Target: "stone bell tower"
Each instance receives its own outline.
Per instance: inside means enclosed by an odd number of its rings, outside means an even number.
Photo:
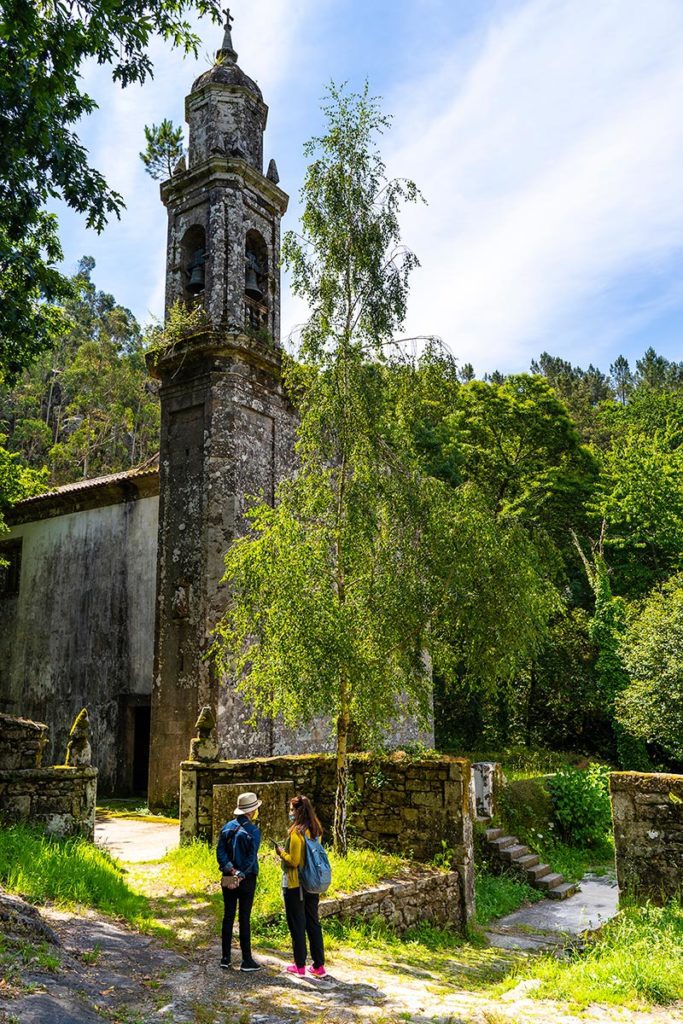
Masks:
[[[150,370],[161,382],[160,494],[155,652],[152,704],[149,803],[157,808],[177,798],[180,761],[186,760],[199,708],[208,704],[216,711],[221,756],[238,757],[271,753],[272,727],[245,728],[242,701],[229,685],[219,687],[212,662],[206,659],[214,626],[225,608],[224,555],[232,540],[245,531],[244,508],[248,496],[260,494],[272,502],[276,485],[291,465],[295,419],[280,384],[280,221],[289,199],[279,187],[274,160],[263,174],[263,135],[268,111],[257,84],[240,69],[232,43],[229,13],[224,40],[213,67],[195,80],[185,106],[189,132],[188,162],[181,160],[170,179],[161,185],[161,197],[168,211],[166,315],[175,304],[200,311],[201,322],[191,333],[169,339],[150,361]]]

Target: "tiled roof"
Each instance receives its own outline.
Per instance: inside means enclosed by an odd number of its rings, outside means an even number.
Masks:
[[[129,470],[94,478],[79,480],[24,499],[5,510],[5,521],[10,526],[114,504],[159,494],[159,458],[157,454],[146,462]]]
[[[159,456],[157,454],[146,462],[128,470],[93,478],[86,478],[57,487],[33,496],[28,497],[15,504],[14,508],[23,507],[46,499],[78,492],[90,491],[110,485],[137,479],[143,477],[153,477],[159,473]]]

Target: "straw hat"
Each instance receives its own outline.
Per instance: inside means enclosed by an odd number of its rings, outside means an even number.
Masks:
[[[252,812],[262,805],[262,801],[252,792],[240,793],[237,799],[237,806],[234,810],[234,815],[243,815]]]

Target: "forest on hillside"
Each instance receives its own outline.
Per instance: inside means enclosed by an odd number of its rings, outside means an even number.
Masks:
[[[494,630],[503,604],[512,627],[535,634],[534,655],[527,663],[502,666],[494,685],[458,663],[435,664],[438,745],[463,750],[517,743],[596,752],[628,768],[683,764],[683,696],[677,667],[683,657],[683,363],[670,363],[650,348],[633,368],[621,355],[605,372],[591,365],[585,370],[544,352],[525,374],[492,374],[479,381],[471,365],[459,366],[441,345],[431,344],[416,362],[383,371],[410,381],[388,381],[396,417],[410,432],[426,473],[456,488],[473,487],[491,515],[498,538],[481,536],[481,545],[502,541],[494,583],[500,604],[480,626]],[[159,407],[156,385],[146,372],[145,352],[157,339],[158,328],[143,330],[130,312],[93,284],[94,260],[84,258],[74,276],[66,310],[72,327],[13,384],[0,389],[1,483],[4,503],[49,486],[127,469],[148,460],[158,449]],[[545,585],[543,600],[538,601],[538,578]],[[487,614],[473,604],[470,615]]]

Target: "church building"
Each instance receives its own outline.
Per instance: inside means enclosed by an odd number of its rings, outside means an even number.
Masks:
[[[277,722],[247,723],[248,711],[231,680],[219,679],[209,652],[214,627],[225,610],[224,557],[232,541],[246,532],[245,505],[257,493],[272,501],[278,484],[292,470],[296,417],[280,382],[280,221],[288,206],[273,159],[263,171],[263,137],[268,111],[258,85],[239,68],[228,22],[214,65],[194,82],[185,105],[190,149],[160,190],[168,215],[166,266],[166,315],[177,303],[201,314],[190,332],[171,337],[148,357],[149,371],[160,381],[161,429],[159,457],[151,463],[101,478],[80,480],[18,503],[6,515],[11,532],[0,540],[0,552],[10,565],[0,576],[0,711],[49,723],[53,758],[65,749],[69,727],[82,707],[88,708],[101,793],[146,793],[151,807],[171,805],[178,796],[179,763],[187,758],[199,710],[208,704],[215,712],[220,758],[236,758],[328,750],[331,746],[330,722],[318,722],[294,733]],[[417,737],[413,722],[391,727],[394,741]]]
[[[271,501],[278,482],[291,468],[296,418],[280,384],[280,221],[288,204],[273,159],[263,173],[263,137],[268,111],[258,85],[239,68],[228,25],[214,65],[194,82],[184,105],[190,134],[188,156],[160,188],[167,211],[166,312],[177,302],[205,310],[201,325],[192,335],[168,342],[149,359],[150,372],[160,381],[161,435],[158,463],[97,479],[79,481],[18,503],[7,516],[11,530],[0,546],[9,563],[0,592],[0,711],[49,722],[54,752],[63,751],[69,726],[82,706],[89,708],[101,791],[145,792],[154,807],[172,802],[177,795],[179,762],[187,757],[199,708],[208,704],[215,710],[221,757],[241,757],[326,748],[327,729],[298,741],[272,723],[245,726],[246,709],[231,685],[220,685],[208,654],[212,630],[225,608],[224,555],[232,540],[245,530],[243,512],[247,496],[262,493]]]

